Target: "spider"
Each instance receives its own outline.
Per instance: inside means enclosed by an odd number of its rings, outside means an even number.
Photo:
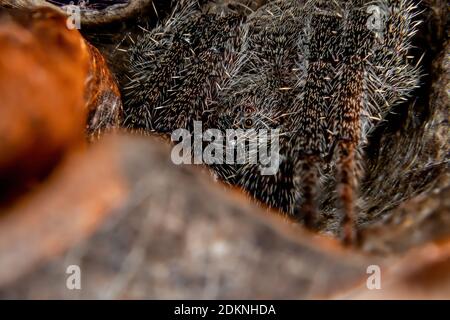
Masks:
[[[166,21],[136,39],[129,52],[128,79],[124,89],[125,127],[135,130],[168,134],[178,128],[192,129],[194,121],[202,121],[209,128],[240,128],[245,129],[278,128],[280,132],[280,166],[276,175],[260,175],[259,164],[215,164],[210,168],[221,180],[240,187],[256,199],[304,222],[311,229],[317,224],[318,199],[323,181],[332,180],[336,191],[336,206],[341,210],[344,242],[353,243],[356,237],[355,216],[355,199],[358,192],[358,183],[365,172],[362,166],[363,150],[367,136],[394,106],[407,99],[412,91],[419,85],[420,69],[413,64],[409,55],[411,38],[415,35],[417,9],[410,0],[342,1],[305,1],[285,0],[269,2],[248,16],[224,10],[219,13],[204,12],[196,2],[180,2]]]

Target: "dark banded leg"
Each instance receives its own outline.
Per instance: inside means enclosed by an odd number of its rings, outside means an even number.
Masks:
[[[362,133],[361,122],[361,113],[363,106],[363,87],[365,60],[369,52],[374,37],[366,27],[367,13],[361,8],[355,8],[351,13],[346,22],[346,30],[342,38],[343,56],[339,69],[338,76],[335,80],[332,115],[332,126],[336,141],[336,147],[334,155],[336,166],[336,176],[339,206],[342,211],[343,234],[344,244],[355,244],[357,239],[356,218],[354,205],[356,198],[358,180],[357,176],[357,155]]]
[[[326,131],[327,127],[326,118],[328,106],[330,99],[331,81],[335,63],[333,55],[337,41],[337,31],[342,19],[337,16],[317,14],[312,17],[311,24],[310,53],[303,99],[296,108],[298,112],[295,121],[299,131],[296,144],[299,149],[298,168],[300,179],[300,188],[303,198],[300,205],[300,213],[307,226],[314,228],[317,216],[317,195],[319,188],[319,170],[323,162],[323,156],[325,152],[327,143]]]
[[[306,226],[312,229],[316,228],[317,210],[317,195],[319,187],[318,185],[319,177],[319,168],[320,158],[313,156],[309,156],[303,158],[300,162],[300,175],[302,179],[301,184],[301,189],[303,197],[303,201],[300,209]]]

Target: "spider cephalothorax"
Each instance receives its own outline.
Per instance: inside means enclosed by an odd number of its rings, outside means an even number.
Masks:
[[[213,169],[221,179],[241,187],[254,197],[289,214],[304,218],[308,225],[314,226],[322,180],[332,181],[337,192],[337,206],[341,209],[345,227],[344,237],[349,240],[353,237],[354,205],[359,179],[363,172],[360,160],[367,135],[392,107],[406,99],[411,91],[418,85],[420,70],[411,64],[409,55],[410,41],[416,30],[415,8],[410,0],[344,1],[271,1],[244,19],[226,12],[211,14],[203,12],[194,4],[181,3],[167,22],[140,37],[130,56],[130,81],[125,90],[126,126],[146,131],[169,132],[180,127],[191,129],[193,121],[205,119],[208,127],[222,129],[279,129],[280,161],[279,171],[273,175],[261,175],[258,164],[213,165]]]

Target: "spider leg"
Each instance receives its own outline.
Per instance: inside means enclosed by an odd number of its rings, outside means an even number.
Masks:
[[[316,206],[317,199],[319,175],[319,167],[320,159],[316,156],[309,156],[300,158],[300,176],[302,177],[301,186],[301,190],[303,197],[303,201],[300,207],[300,213],[302,214],[305,225],[310,228],[315,228],[316,224],[317,214],[317,204]]]
[[[343,51],[334,89],[332,116],[332,126],[336,141],[336,147],[334,155],[336,167],[337,188],[339,205],[342,211],[343,234],[344,242],[348,244],[355,243],[357,235],[355,210],[354,206],[358,181],[358,160],[357,156],[360,151],[362,133],[361,118],[361,113],[363,109],[365,61],[371,47],[373,36],[366,26],[367,15],[363,8],[356,7],[350,11],[343,35],[341,47]]]
[[[190,24],[185,22],[191,16],[198,17],[198,7],[194,5],[185,6],[181,5],[175,8],[173,13],[169,19],[150,31],[145,30],[134,42],[133,46],[128,50],[129,60],[127,82],[124,86],[124,109],[126,116],[124,126],[130,129],[166,131],[170,130],[168,123],[172,118],[165,115],[166,122],[158,121],[165,110],[167,97],[178,80],[178,75],[186,60],[192,56],[191,47],[189,39],[182,31],[189,28]]]
[[[343,221],[342,219],[344,243],[350,244],[356,242],[355,212],[354,211],[355,191],[357,187],[357,180],[355,172],[355,166],[356,141],[341,141],[338,145],[337,168],[338,190],[338,194],[340,201],[340,205],[343,212]]]
[[[299,188],[302,192],[303,200],[299,207],[307,227],[315,227],[317,215],[317,196],[320,182],[319,171],[324,162],[323,157],[327,143],[326,130],[326,115],[330,98],[331,80],[335,64],[334,59],[333,44],[337,38],[337,31],[341,18],[337,16],[318,14],[312,16],[310,24],[311,36],[310,40],[309,61],[303,98],[295,108],[299,110],[298,117],[295,121],[299,130],[296,144],[299,156],[298,165],[299,175],[301,179]]]
[[[301,179],[299,188],[303,197],[300,207],[300,213],[304,220],[306,227],[314,228],[317,216],[317,210],[316,203],[319,186],[319,166],[322,161],[321,156],[322,151],[325,144],[325,137],[323,133],[325,125],[320,119],[324,119],[325,111],[324,102],[324,93],[327,84],[320,75],[325,71],[320,62],[312,62],[308,68],[309,73],[305,88],[305,100],[300,106],[300,117],[297,122],[300,134],[297,138],[296,146],[300,149],[298,152],[298,162],[297,166],[298,174]]]
[[[343,221],[344,241],[347,243],[355,241],[355,222],[354,205],[355,191],[357,187],[356,168],[356,155],[361,133],[360,114],[362,107],[362,98],[363,92],[362,84],[363,72],[359,57],[353,56],[353,57],[344,59],[342,72],[339,78],[338,93],[334,105],[337,111],[334,117],[334,128],[338,135],[334,154],[336,166],[336,175],[339,204],[343,214]]]

